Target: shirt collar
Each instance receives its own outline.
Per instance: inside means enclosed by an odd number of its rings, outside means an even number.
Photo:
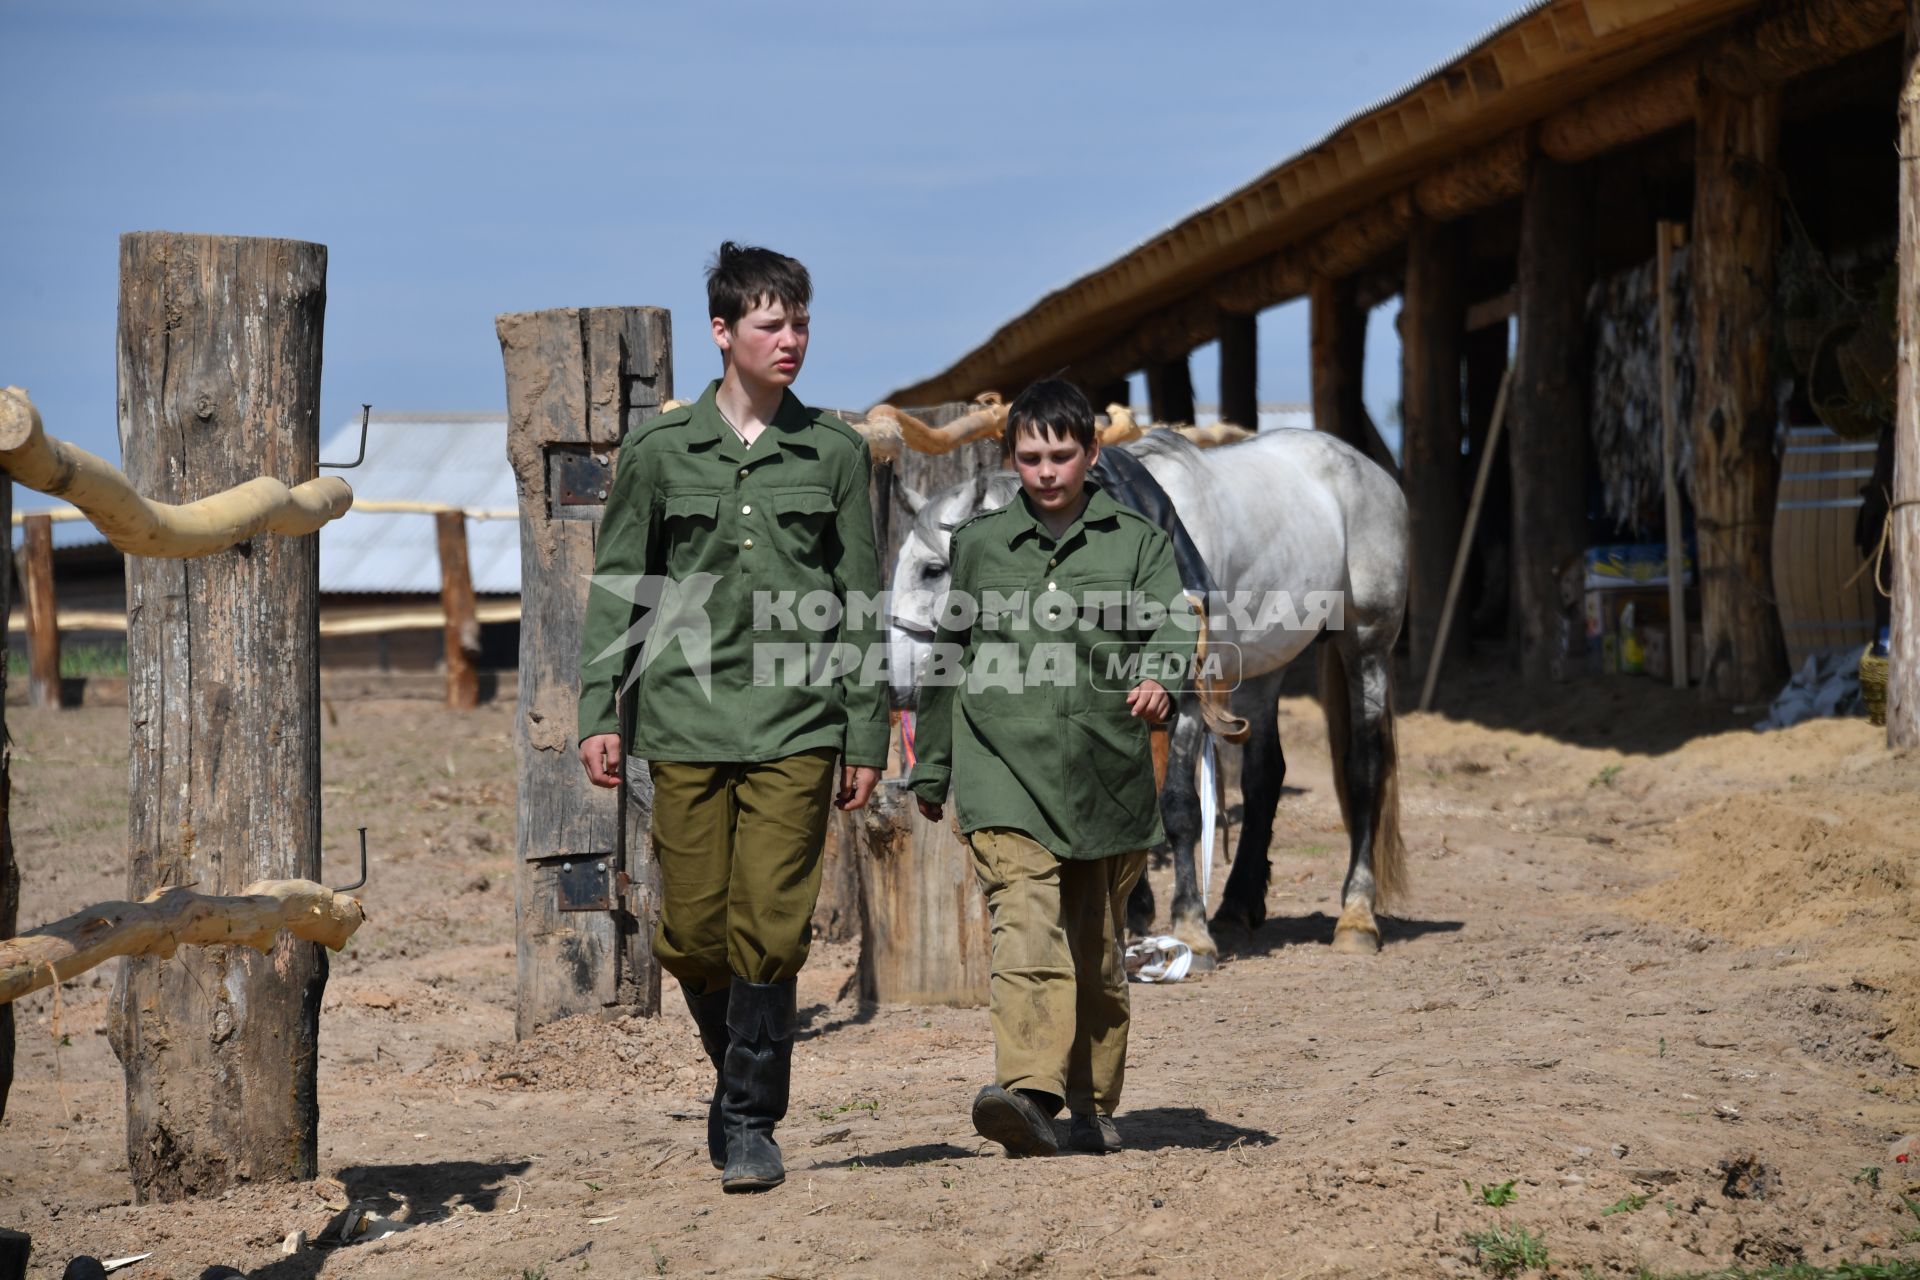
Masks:
[[[784,449],[796,444],[817,448],[814,435],[816,429],[811,413],[790,390],[784,390],[780,405],[766,430],[755,440],[753,453],[756,458],[766,455],[770,448]],[[750,452],[718,408],[717,397],[720,380],[711,380],[692,408],[692,423],[697,429],[691,443],[703,445],[718,445],[721,456],[737,461],[745,460]]]
[[[1088,500],[1081,512],[1057,540],[1058,545],[1066,545],[1088,525],[1110,525],[1120,508],[1119,504],[1096,483],[1089,479],[1085,485]],[[1028,534],[1042,539],[1052,539],[1051,534],[1035,512],[1023,487],[1016,496],[1019,512],[1008,535],[1007,543],[1010,548]]]

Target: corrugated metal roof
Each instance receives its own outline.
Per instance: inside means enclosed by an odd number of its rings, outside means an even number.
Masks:
[[[352,485],[357,500],[415,501],[475,509],[515,509],[518,503],[515,479],[506,454],[507,425],[504,413],[390,413],[371,416],[364,464],[352,470],[322,472],[339,475]],[[434,519],[428,515],[351,511],[322,528],[320,535],[320,590],[331,593],[401,592],[437,594],[441,588]],[[520,589],[519,526],[516,520],[472,520],[467,525],[471,574],[475,592],[517,594]],[[322,443],[319,456],[328,460],[351,459],[358,448],[360,425],[357,415]]]

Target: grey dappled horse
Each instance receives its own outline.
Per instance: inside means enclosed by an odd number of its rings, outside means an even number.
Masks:
[[[1322,635],[1319,672],[1337,795],[1350,835],[1350,863],[1333,944],[1336,950],[1370,954],[1380,945],[1374,904],[1392,901],[1402,887],[1404,853],[1399,827],[1397,761],[1390,696],[1391,654],[1405,615],[1409,518],[1397,482],[1359,452],[1323,432],[1275,429],[1238,444],[1203,449],[1164,429],[1120,447],[1139,459],[1167,493],[1209,569],[1224,606],[1209,609],[1207,640],[1233,690],[1231,710],[1251,723],[1241,770],[1244,811],[1240,836],[1213,926],[1231,946],[1265,921],[1271,835],[1286,768],[1278,736],[1277,695],[1282,668]],[[1006,471],[984,474],[930,497],[904,494],[916,519],[893,568],[889,668],[898,698],[908,703],[935,635],[939,606],[948,588],[950,532],[965,519],[1014,499],[1018,478]],[[1201,814],[1194,773],[1204,729],[1198,700],[1190,691],[1178,699],[1161,807],[1176,874],[1171,928],[1207,967],[1217,954],[1194,866]],[[1128,913],[1131,928],[1145,933],[1154,913],[1144,878]],[[1328,618],[1306,605],[1327,593],[1344,605]]]

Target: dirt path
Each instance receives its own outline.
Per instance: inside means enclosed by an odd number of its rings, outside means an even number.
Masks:
[[[1725,731],[1645,686],[1588,686],[1558,709],[1508,703],[1491,677],[1475,689],[1493,724],[1417,715],[1403,720],[1403,793],[1417,895],[1377,959],[1338,958],[1326,948],[1345,851],[1316,707],[1290,698],[1281,729],[1292,768],[1274,848],[1269,924],[1216,974],[1173,987],[1138,987],[1122,1155],[1014,1162],[986,1151],[966,1124],[967,1100],[990,1072],[991,1046],[981,1011],[861,1007],[847,996],[853,949],[822,946],[804,978],[785,1189],[762,1197],[722,1197],[701,1147],[705,1063],[678,1003],[655,1023],[576,1020],[512,1043],[511,756],[507,708],[461,720],[414,703],[343,704],[326,743],[328,849],[344,853],[359,822],[374,828],[368,927],[334,966],[325,1012],[321,1185],[255,1188],[184,1206],[129,1205],[118,1067],[104,1041],[106,975],[68,983],[57,1017],[45,992],[22,1005],[22,1065],[0,1141],[0,1223],[32,1233],[39,1276],[76,1252],[156,1254],[124,1275],[190,1277],[221,1261],[263,1277],[453,1275],[1422,1276],[1479,1274],[1463,1235],[1507,1224],[1543,1235],[1554,1275],[1920,1255],[1900,1192],[1920,1195],[1889,1146],[1920,1127],[1911,1063],[1920,1063],[1920,777],[1862,722],[1816,724],[1774,736]],[[53,716],[16,710],[16,830],[30,923],[118,894],[122,886],[124,715],[92,710]],[[315,1234],[352,1197],[412,1222],[385,1241],[282,1257],[279,1241],[296,1228]],[[1491,1207],[1478,1190],[1512,1181],[1510,1204]]]

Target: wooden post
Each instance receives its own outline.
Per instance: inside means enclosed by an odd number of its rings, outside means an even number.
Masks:
[[[1523,204],[1517,272],[1518,324],[1509,426],[1509,458],[1513,512],[1512,546],[1520,638],[1520,671],[1527,682],[1545,682],[1555,675],[1562,628],[1572,624],[1560,598],[1560,574],[1586,547],[1587,367],[1584,305],[1590,277],[1591,177],[1582,169],[1539,158],[1530,172]]]
[[[1400,469],[1379,435],[1361,399],[1368,311],[1361,303],[1355,278],[1314,275],[1309,283],[1310,361],[1311,398],[1315,428],[1332,434],[1363,452],[1397,478]]]
[[[1496,397],[1484,446],[1477,459],[1475,479],[1441,612],[1439,628],[1442,633],[1448,631],[1465,577],[1468,561],[1502,433],[1510,387],[1510,374],[1502,378]],[[1441,646],[1431,651],[1417,709],[1424,712],[1430,709],[1441,661],[1446,652]]]
[[[10,828],[10,739],[5,726],[6,663],[0,661],[0,938],[17,935],[20,882]],[[14,1018],[11,1005],[0,1007],[0,1121],[4,1121],[8,1096],[13,1075],[15,1048]],[[0,571],[0,626],[10,623],[11,575]],[[0,515],[5,521],[0,527],[11,527],[12,484],[0,483]]]
[[[479,684],[477,666],[479,650],[479,626],[475,612],[475,599],[469,565],[466,513],[459,511],[435,512],[438,556],[442,579],[441,598],[445,618],[446,706],[456,710],[474,710],[479,704]]]
[[[21,563],[29,649],[29,705],[40,708],[61,706],[60,657],[56,594],[53,574],[51,518],[43,513],[26,515]]]
[[[1426,668],[1435,645],[1444,645],[1450,655],[1460,653],[1462,630],[1455,628],[1442,639],[1439,628],[1454,551],[1459,542],[1462,519],[1461,451],[1463,432],[1461,405],[1462,362],[1465,333],[1465,243],[1461,224],[1442,224],[1417,214],[1410,237],[1402,320],[1403,356],[1403,414],[1402,469],[1409,510],[1411,558],[1409,568],[1408,624],[1410,659],[1416,670]]]
[[[1219,358],[1219,414],[1222,421],[1237,424],[1252,430],[1258,430],[1258,406],[1257,383],[1258,341],[1257,318],[1254,314],[1223,313],[1220,322]]]
[[[1904,74],[1898,108],[1900,172],[1898,270],[1899,353],[1890,538],[1891,579],[1889,673],[1887,705],[1887,740],[1892,749],[1920,745],[1920,0],[1908,0]]]
[[[658,307],[566,308],[504,315],[495,321],[505,368],[509,420],[508,453],[515,471],[521,511],[522,611],[516,728],[517,804],[518,1036],[561,1017],[623,1004],[648,1015],[658,1011],[660,976],[651,948],[658,899],[657,874],[647,836],[652,784],[643,764],[628,770],[629,785],[617,795],[591,786],[579,761],[575,734],[581,637],[599,524],[619,442],[672,395],[669,313]]]
[[[207,893],[232,893],[260,879],[320,879],[320,823],[317,538],[261,537],[220,552],[191,559],[127,558],[130,757],[129,898],[137,902],[158,887],[190,884]],[[296,241],[152,232],[122,236],[119,322],[119,425],[126,476],[141,493],[164,502],[184,502],[267,473],[291,485],[316,476],[326,248]],[[317,1024],[328,968],[321,946],[283,936],[268,955],[231,947],[128,960],[115,993],[109,1035],[126,1074],[128,1163],[138,1200],[213,1194],[236,1183],[311,1178],[317,1174]]]
[[[1772,595],[1771,545],[1780,466],[1775,450],[1777,418],[1769,360],[1773,338],[1772,303],[1779,224],[1775,176],[1779,142],[1778,94],[1733,95],[1706,83],[1701,90],[1696,131],[1693,274],[1698,346],[1694,407],[1692,471],[1705,654],[1702,687],[1708,697],[1749,703],[1772,698],[1788,675],[1784,637]]]
[[[927,822],[903,785],[890,781],[877,788],[867,809],[858,814],[865,934],[859,970],[862,998],[880,1003],[982,1005],[987,1002],[991,963],[990,921],[969,850],[955,833],[951,820]]]
[[[1192,423],[1194,416],[1194,396],[1188,356],[1182,356],[1150,366],[1147,373],[1150,413],[1155,425]]]
[[[1464,615],[1459,625],[1468,642],[1480,628],[1496,626],[1510,612],[1512,500],[1510,467],[1497,462],[1488,474],[1478,524],[1473,526],[1469,582],[1461,607]],[[1493,415],[1502,388],[1508,388],[1510,323],[1504,316],[1473,327],[1473,310],[1470,306],[1464,365],[1467,448],[1462,461],[1463,474],[1476,471],[1482,458],[1487,455]]]
[[[1669,612],[1668,647],[1672,688],[1685,690],[1689,682],[1688,661],[1689,636],[1685,604],[1684,553],[1681,497],[1677,473],[1679,438],[1678,414],[1675,402],[1672,305],[1670,290],[1673,251],[1684,241],[1684,227],[1679,223],[1662,220],[1656,224],[1656,260],[1660,362],[1659,379],[1661,403],[1664,516],[1666,531]]]
[[[1084,390],[1096,413],[1104,414],[1110,404],[1131,405],[1131,381],[1123,377],[1087,386]]]

